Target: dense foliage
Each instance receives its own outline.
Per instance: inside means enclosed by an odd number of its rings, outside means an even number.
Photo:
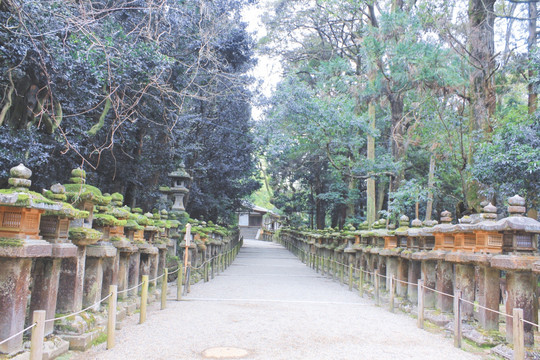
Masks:
[[[166,175],[183,163],[194,178],[188,211],[208,219],[226,221],[243,196],[250,193],[258,183],[252,179],[255,169],[253,137],[250,133],[251,126],[249,79],[245,74],[253,64],[253,43],[239,16],[243,0],[196,1],[111,1],[2,0],[0,4],[0,88],[2,95],[0,106],[0,179],[6,181],[9,168],[21,162],[34,171],[33,184],[36,189],[47,187],[56,182],[66,182],[72,167],[83,166],[88,172],[88,182],[107,192],[122,192],[128,205],[151,209],[159,197],[158,186],[170,183]]]
[[[368,1],[277,1],[267,16],[268,36],[260,42],[266,52],[283,58],[285,77],[269,100],[265,121],[259,132],[263,142],[274,193],[273,203],[284,210],[295,223],[306,223],[313,227],[340,226],[347,222],[358,223],[369,217],[370,208],[393,221],[403,214],[424,219],[436,218],[445,209],[452,211],[455,217],[480,210],[484,201],[492,201],[504,214],[506,197],[518,193],[526,197],[528,209],[538,209],[540,118],[536,110],[540,61],[538,49],[538,28],[535,16],[536,2],[479,1],[424,1],[386,0]],[[370,190],[369,181],[376,183]]]

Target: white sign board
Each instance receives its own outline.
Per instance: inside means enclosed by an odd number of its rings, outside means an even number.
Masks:
[[[186,232],[185,237],[184,239],[186,243],[186,247],[189,247],[191,243],[191,224],[188,223],[186,226]]]

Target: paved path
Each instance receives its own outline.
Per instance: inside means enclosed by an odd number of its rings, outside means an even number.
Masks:
[[[149,312],[146,324],[135,326],[138,316],[132,316],[122,330],[116,333],[117,345],[111,350],[104,350],[103,345],[81,355],[78,359],[209,359],[202,352],[215,347],[232,347],[246,350],[248,354],[242,359],[477,359],[481,357],[454,348],[451,339],[418,329],[415,320],[403,314],[392,314],[384,309],[375,307],[370,299],[363,299],[346,287],[319,275],[302,263],[280,245],[247,239],[235,262],[224,272],[208,283],[202,283],[192,286],[191,293],[181,302],[170,301],[166,310]]]

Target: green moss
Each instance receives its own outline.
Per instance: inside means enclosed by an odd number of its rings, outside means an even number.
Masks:
[[[144,230],[144,226],[139,225],[135,220],[131,219],[129,219],[128,221],[127,219],[126,225],[124,225],[125,228],[129,230]]]
[[[130,217],[130,215],[131,215],[129,211],[123,208],[112,208],[107,211],[106,214],[118,218],[122,219],[126,219]]]
[[[76,177],[85,179],[86,177],[86,173],[83,169],[79,168],[78,168],[71,170],[71,175],[72,177]]]
[[[0,237],[0,246],[7,247],[19,247],[23,246],[24,242],[24,240],[15,238]]]
[[[96,226],[100,227],[109,226],[123,226],[128,222],[125,220],[119,220],[117,219],[113,216],[106,214],[95,214],[93,222]]]
[[[124,240],[124,238],[119,236],[114,236],[110,238],[109,237],[109,241],[113,242],[120,241]]]
[[[73,240],[98,240],[102,237],[102,233],[100,231],[93,229],[81,227],[75,227],[69,229],[69,238]]]
[[[74,207],[67,203],[61,203],[62,207],[60,210],[49,210],[45,211],[44,216],[55,216],[68,218],[73,219],[79,219],[88,218],[89,214],[89,212],[76,209]]]

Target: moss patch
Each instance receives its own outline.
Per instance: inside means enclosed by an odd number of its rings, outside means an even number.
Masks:
[[[24,242],[24,240],[15,238],[12,238],[0,237],[0,246],[19,247],[23,246]]]

